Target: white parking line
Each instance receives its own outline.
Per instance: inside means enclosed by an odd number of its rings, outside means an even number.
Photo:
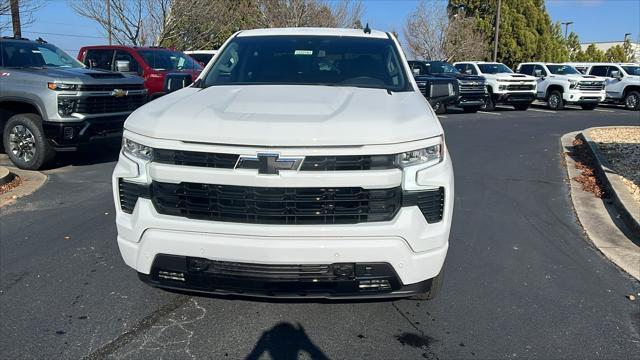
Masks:
[[[502,115],[501,113],[491,112],[482,111],[478,111],[478,113],[488,114],[493,115]]]
[[[548,113],[555,113],[553,114],[557,113],[556,111],[540,109],[532,108],[530,108],[526,111],[534,111]]]
[[[610,112],[612,113],[616,111],[612,110],[604,109],[599,109],[595,108],[597,109],[593,109],[594,111],[605,112]]]

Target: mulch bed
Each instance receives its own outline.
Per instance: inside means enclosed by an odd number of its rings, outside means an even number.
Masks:
[[[20,185],[21,181],[20,177],[16,175],[12,181],[6,184],[2,185],[0,185],[0,194],[4,194]]]
[[[571,154],[576,162],[575,167],[582,173],[572,179],[581,184],[583,190],[593,193],[597,198],[607,198],[609,197],[605,190],[605,188],[600,180],[598,179],[594,170],[596,165],[586,144],[580,139],[575,139],[573,142],[573,150]]]

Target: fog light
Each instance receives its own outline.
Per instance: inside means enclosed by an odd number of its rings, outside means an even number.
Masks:
[[[209,266],[210,262],[208,259],[200,258],[188,258],[188,267],[189,271],[200,272],[207,270]]]
[[[389,281],[385,279],[374,279],[370,280],[361,280],[359,283],[359,289],[365,291],[379,291],[390,290],[391,288]]]
[[[334,263],[336,264],[332,264],[333,272],[336,277],[341,278],[347,278],[351,279],[355,277],[355,264],[353,263]]]
[[[180,281],[185,282],[185,278],[184,273],[180,272],[160,271],[158,272],[158,276],[160,279],[171,280]]]
[[[67,116],[71,114],[75,111],[76,104],[75,100],[64,99],[62,100],[58,100],[58,113],[62,116]]]
[[[64,127],[63,132],[64,139],[72,139],[74,136],[74,128],[72,127]]]

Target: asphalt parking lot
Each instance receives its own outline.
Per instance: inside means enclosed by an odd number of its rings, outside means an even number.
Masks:
[[[89,154],[65,156],[46,173],[50,179],[40,190],[0,210],[0,352],[3,358],[116,358],[120,359],[251,358],[292,359],[298,354],[311,359],[402,358],[448,359],[525,358],[625,359],[640,358],[640,302],[627,300],[626,295],[640,292],[640,284],[613,266],[586,241],[571,207],[559,139],[563,134],[595,126],[616,125],[640,125],[640,113],[613,107],[600,107],[594,111],[571,109],[555,112],[536,105],[524,113],[507,109],[469,114],[454,111],[440,117],[454,163],[456,178],[456,204],[443,290],[437,299],[428,303],[409,300],[358,302],[275,301],[194,296],[153,289],[139,281],[134,271],[125,266],[117,249],[110,179],[118,149],[95,150]]]

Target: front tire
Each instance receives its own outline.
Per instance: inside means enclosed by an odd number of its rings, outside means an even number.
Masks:
[[[584,110],[592,110],[596,108],[598,104],[597,103],[595,104],[582,104],[581,107]]]
[[[16,114],[10,118],[5,125],[3,132],[3,142],[5,152],[16,166],[21,169],[28,170],[38,170],[47,162],[52,159],[55,154],[44,135],[42,127],[42,120],[40,116],[35,114]]]
[[[529,109],[530,104],[515,104],[514,106],[515,110],[520,111],[525,111]]]
[[[441,289],[442,285],[444,281],[444,264],[439,274],[435,277],[431,279],[431,284],[430,289],[426,292],[421,294],[417,294],[410,297],[410,299],[423,301],[424,300],[431,300],[435,298],[439,293]]]
[[[633,90],[635,91],[632,91],[628,92],[624,99],[625,107],[630,110],[640,110],[640,92]]]
[[[561,91],[556,90],[552,90],[554,91],[551,91],[547,98],[547,104],[549,109],[554,110],[563,110],[564,108],[564,102]]]
[[[491,94],[490,93],[486,100],[485,105],[481,107],[484,111],[491,111],[495,110],[495,103],[493,100],[493,95]]]
[[[432,105],[432,107],[433,109],[436,114],[445,114],[447,110],[446,105],[443,103],[439,101]]]

